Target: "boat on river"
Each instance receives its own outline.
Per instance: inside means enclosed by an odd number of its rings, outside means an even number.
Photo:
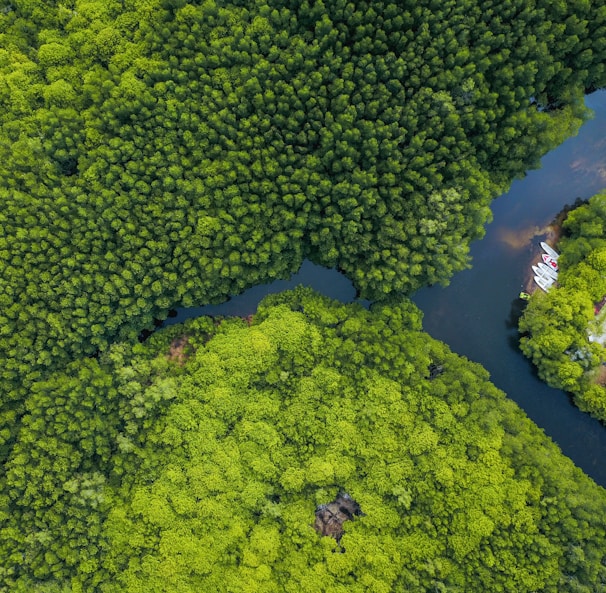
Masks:
[[[552,279],[546,278],[543,276],[536,276],[535,274],[534,279],[535,283],[543,290],[546,292],[550,289],[555,281]]]
[[[546,275],[555,280],[557,280],[558,276],[558,272],[553,269],[541,261],[537,266],[540,271],[544,272],[544,275]]]
[[[540,277],[551,278],[551,276],[547,274],[547,272],[546,271],[541,269],[538,265],[532,265],[531,267],[534,274],[535,275]]]
[[[538,264],[531,266],[533,272],[536,276],[544,278],[548,280],[557,280],[558,273],[554,271],[542,262]]]
[[[545,242],[541,242],[540,244],[543,250],[554,259],[557,261],[558,257],[559,259],[559,254],[550,246]]]
[[[542,254],[542,259],[545,264],[555,271],[559,270],[558,264],[556,259],[555,259],[551,256],[547,254]]]

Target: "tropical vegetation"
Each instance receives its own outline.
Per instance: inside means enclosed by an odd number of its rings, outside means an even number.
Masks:
[[[420,333],[419,314],[404,297],[421,286],[443,282],[468,265],[468,242],[483,236],[491,199],[577,128],[586,116],[582,94],[606,84],[606,5],[603,0],[405,1],[209,0],[9,0],[0,10],[0,589],[20,592],[207,591],[600,591],[604,586],[604,493],[558,452],[512,403],[490,385],[485,372]],[[137,337],[174,307],[220,302],[250,286],[289,276],[305,258],[344,271],[363,297],[383,302],[370,312],[331,303],[304,292],[269,299],[252,323],[201,319],[138,344]],[[340,543],[312,530],[316,505],[333,502],[338,494],[352,496],[364,514],[347,523]]]
[[[606,422],[606,377],[604,373],[606,334],[606,311],[603,307],[606,294],[606,190],[592,197],[587,203],[569,212],[563,224],[564,236],[558,244],[561,255],[558,261],[560,268],[557,287],[546,293],[537,293],[529,302],[519,323],[521,333],[520,348],[536,365],[540,377],[552,386],[563,389],[573,394],[575,403],[583,410]]]
[[[266,298],[252,322],[203,318],[159,332],[143,345],[116,343],[98,360],[82,358],[37,384],[7,469],[1,494],[6,510],[0,536],[3,582],[9,591],[192,592],[349,592],[428,591],[587,592],[606,591],[606,495],[550,442],[516,405],[489,383],[486,370],[456,355],[421,331],[421,314],[410,302],[373,307],[372,313],[357,305],[342,305],[303,289]],[[319,535],[313,528],[315,508],[332,500],[342,491],[358,502],[363,515],[347,522],[340,542]],[[183,356],[168,356],[171,344],[181,344]]]
[[[482,236],[491,199],[578,126],[585,114],[582,92],[603,85],[606,8],[599,3],[516,0],[492,5],[476,2],[324,2],[111,0],[58,2],[14,0],[0,15],[0,198],[5,206],[0,213],[2,373],[9,382],[85,353],[92,354],[118,337],[131,339],[174,306],[217,302],[242,289],[296,272],[304,258],[345,271],[365,298],[373,299],[443,281],[467,265],[468,241]]]

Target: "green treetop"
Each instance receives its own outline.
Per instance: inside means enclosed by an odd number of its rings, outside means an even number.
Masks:
[[[306,289],[266,298],[252,322],[198,320],[156,335],[146,346],[115,345],[101,360],[76,362],[39,388],[35,407],[28,413],[1,484],[2,583],[12,591],[77,590],[110,593],[114,591],[310,591],[494,591],[527,592],[600,591],[604,580],[606,495],[567,460],[518,408],[488,382],[485,370],[453,354],[420,331],[420,313],[409,302],[374,307],[372,312],[331,302]],[[316,508],[333,500],[341,491],[359,503],[363,515],[346,522],[340,543],[313,530]],[[173,357],[180,333],[187,335],[187,358]]]

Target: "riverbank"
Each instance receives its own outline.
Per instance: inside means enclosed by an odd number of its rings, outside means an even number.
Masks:
[[[564,391],[551,388],[539,379],[533,366],[520,352],[517,320],[524,303],[517,297],[529,279],[531,262],[538,256],[539,244],[544,236],[550,244],[556,239],[553,216],[577,198],[588,198],[606,186],[606,142],[606,91],[599,91],[586,97],[586,105],[595,112],[594,119],[582,126],[577,136],[570,138],[542,159],[540,169],[529,171],[525,178],[514,181],[508,193],[496,199],[492,205],[494,220],[487,226],[485,238],[471,245],[472,268],[456,275],[447,288],[433,287],[419,291],[412,298],[424,313],[423,327],[431,335],[445,342],[455,351],[481,364],[490,372],[492,382],[508,394],[562,449],[579,466],[601,484],[606,486],[606,431],[601,423],[578,409]],[[503,239],[506,234],[520,235],[520,241],[514,244]]]
[[[563,234],[563,225],[569,213],[573,210],[587,203],[587,199],[576,198],[573,204],[565,204],[563,208],[558,212],[550,224],[542,230],[543,235],[539,238],[558,252],[558,244]],[[535,246],[532,259],[529,265],[529,274],[526,279],[524,291],[531,295],[537,290],[541,290],[534,280],[534,273],[531,266],[536,265],[542,261],[542,257],[543,251],[539,241]]]
[[[541,289],[534,280],[534,272],[531,267],[543,262],[541,257],[544,252],[539,244],[533,251],[533,256],[528,266],[528,274],[525,281],[524,290],[527,294],[532,294],[537,290],[541,291]],[[553,224],[547,227],[548,230],[543,239],[544,242],[555,249],[558,242],[561,236],[562,231],[561,224],[557,225]]]

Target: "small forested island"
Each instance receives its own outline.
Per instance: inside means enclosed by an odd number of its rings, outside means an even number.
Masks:
[[[8,0],[0,10],[0,589],[13,592],[353,592],[424,591],[591,592],[606,590],[606,493],[579,470],[489,381],[486,373],[421,332],[420,314],[406,298],[419,287],[444,282],[468,265],[468,244],[483,235],[491,200],[579,127],[587,116],[582,95],[606,85],[606,5],[603,0],[411,1],[203,0]],[[267,299],[252,320],[199,320],[137,340],[173,307],[221,302],[251,286],[290,276],[305,259],[343,271],[364,298],[376,301],[371,312],[330,302],[304,290]],[[338,536],[318,533],[318,513],[345,499],[353,501]]]
[[[522,333],[520,348],[536,365],[540,377],[550,385],[570,392],[579,407],[606,423],[606,352],[604,347],[606,343],[606,228],[606,191],[602,191],[593,197],[585,204],[569,212],[563,223],[563,235],[557,246],[560,251],[558,283],[546,293],[539,292],[531,298],[519,322],[519,328]]]

